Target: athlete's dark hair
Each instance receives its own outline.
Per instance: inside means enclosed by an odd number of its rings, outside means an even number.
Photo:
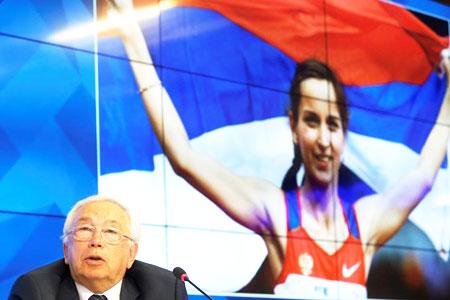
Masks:
[[[302,97],[301,84],[304,81],[309,78],[324,79],[331,83],[335,91],[338,110],[341,120],[344,133],[346,133],[348,128],[348,122],[349,118],[348,107],[343,88],[336,75],[330,67],[319,61],[313,59],[309,59],[297,64],[296,70],[290,88],[290,110],[294,123],[297,124],[299,116],[299,109]],[[296,176],[302,164],[302,158],[300,150],[297,144],[294,144],[294,157],[292,165],[288,170],[282,182],[282,189],[286,191],[296,188],[297,184]]]

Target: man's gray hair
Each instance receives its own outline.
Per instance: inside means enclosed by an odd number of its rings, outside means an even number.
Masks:
[[[135,216],[131,213],[129,208],[124,204],[118,200],[110,197],[99,195],[93,195],[78,201],[71,209],[68,213],[64,223],[62,239],[65,244],[67,241],[67,237],[69,233],[73,228],[73,222],[77,212],[85,205],[89,203],[98,202],[107,202],[115,204],[121,208],[126,214],[128,216],[130,229],[129,227],[131,237],[135,243],[139,243],[140,233],[140,225]]]

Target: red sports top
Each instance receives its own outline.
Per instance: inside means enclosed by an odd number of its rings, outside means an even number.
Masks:
[[[289,274],[296,274],[336,281],[341,281],[351,283],[355,283],[364,286],[366,282],[365,273],[364,255],[361,242],[359,238],[359,230],[354,210],[352,205],[342,206],[349,231],[349,235],[347,239],[339,249],[334,254],[330,255],[319,246],[315,242],[301,226],[301,214],[300,197],[299,188],[285,193],[285,197],[287,212],[288,239],[285,260],[281,273],[276,284],[283,284]]]

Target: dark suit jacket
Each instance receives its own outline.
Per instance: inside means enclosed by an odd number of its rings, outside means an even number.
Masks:
[[[139,261],[135,261],[133,265],[126,273],[123,279],[120,296],[120,300],[187,300],[187,295],[186,290],[183,282],[178,279],[169,271],[159,267]],[[75,284],[71,277],[69,268],[62,259],[55,262],[25,274],[17,279],[12,288],[8,300],[79,300],[79,298]]]

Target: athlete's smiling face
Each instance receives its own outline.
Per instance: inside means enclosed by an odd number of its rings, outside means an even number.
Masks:
[[[298,119],[296,123],[290,114],[291,129],[293,134],[293,141],[299,146],[302,156],[305,169],[305,179],[312,183],[324,186],[337,182],[337,175],[345,142],[345,136],[336,98],[336,94],[332,84],[328,81],[323,79],[310,78],[303,81],[300,86],[301,96],[298,112]]]

